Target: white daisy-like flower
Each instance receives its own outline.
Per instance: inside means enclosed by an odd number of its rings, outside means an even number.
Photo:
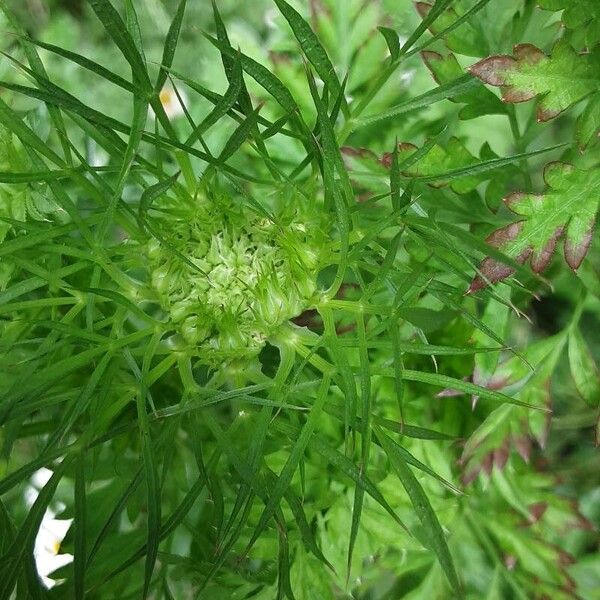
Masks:
[[[39,576],[45,586],[50,588],[56,585],[56,581],[48,576],[59,568],[72,562],[73,555],[60,552],[61,544],[71,525],[72,519],[61,520],[55,518],[56,514],[52,509],[47,508],[35,541],[34,550],[34,557]],[[34,473],[31,479],[31,485],[25,489],[25,500],[28,506],[33,505],[41,489],[48,481],[52,475],[52,471],[43,468]]]
[[[185,115],[184,105],[187,106],[188,102],[187,94],[182,90],[178,89],[176,93],[175,89],[170,85],[165,85],[159,94],[159,98],[162,105],[168,118],[173,119]]]
[[[52,572],[65,565],[70,564],[73,560],[73,555],[65,553],[61,553],[60,549],[62,541],[66,535],[71,525],[72,520],[59,520],[54,518],[54,514],[51,510],[47,510],[42,520],[41,526],[37,535],[34,548],[34,556],[38,572],[42,581],[46,587],[50,588],[57,584],[55,580],[49,577]]]

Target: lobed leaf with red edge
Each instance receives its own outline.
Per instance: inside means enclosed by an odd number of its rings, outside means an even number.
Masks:
[[[533,442],[537,443],[541,448],[545,446],[551,422],[551,412],[528,410],[515,406],[503,405],[493,410],[467,440],[459,463],[463,470],[462,477],[463,483],[467,485],[482,473],[491,474],[493,469],[502,470],[511,455],[516,451],[525,462],[529,462]],[[565,338],[561,334],[532,343],[522,356],[512,356],[499,363],[492,372],[485,372],[476,366],[470,379],[474,384],[494,390],[501,390],[528,402],[532,405],[552,410],[550,380],[565,346]]]
[[[533,44],[519,44],[514,47],[513,56],[505,55],[490,56],[472,65],[469,70],[472,74],[488,84],[500,87],[502,91],[502,99],[506,102],[515,103],[524,102],[539,96],[537,119],[541,122],[550,120],[572,105],[587,97],[597,93],[600,88],[600,47],[596,47],[591,53],[578,54],[565,40],[560,40],[554,47],[549,57]]]
[[[583,170],[566,163],[554,162],[547,164],[543,175],[548,189],[543,194],[515,192],[504,198],[504,203],[510,210],[521,218],[493,232],[486,240],[488,244],[498,249],[521,264],[529,261],[533,270],[538,273],[546,268],[560,238],[564,237],[564,255],[567,263],[574,271],[581,265],[591,243],[600,196],[600,169]],[[480,265],[481,275],[475,277],[468,291],[470,293],[485,287],[487,282],[493,283],[506,278],[514,272],[513,268],[494,258],[486,257]]]

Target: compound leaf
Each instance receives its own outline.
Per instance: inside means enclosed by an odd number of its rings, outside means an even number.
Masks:
[[[539,103],[537,109],[537,119],[541,122],[550,120],[573,104],[600,90],[600,49],[598,48],[588,54],[579,54],[565,41],[561,40],[554,47],[549,57],[533,44],[517,44],[513,50],[513,56],[502,55],[491,56],[471,66],[469,71],[484,82],[501,88],[503,101],[513,103],[524,102],[539,96]]]
[[[487,238],[487,242],[521,264],[529,260],[533,270],[538,274],[548,265],[559,239],[564,236],[564,253],[567,264],[574,270],[579,267],[591,244],[600,193],[600,173],[597,169],[583,170],[566,163],[552,162],[545,166],[544,177],[548,189],[542,194],[515,192],[504,198],[504,203],[519,219],[495,231]],[[489,282],[498,282],[515,272],[513,268],[488,256],[480,265],[480,271]],[[487,284],[482,277],[476,276],[471,285],[470,292],[482,289]]]

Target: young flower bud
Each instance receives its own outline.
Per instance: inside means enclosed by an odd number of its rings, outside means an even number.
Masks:
[[[169,243],[169,248],[154,239],[147,244],[146,258],[151,272],[151,285],[162,307],[168,314],[173,325],[206,365],[213,366],[251,358],[258,353],[266,341],[283,323],[299,314],[314,302],[319,259],[315,237],[318,228],[289,217],[276,223],[240,209],[229,199],[207,195],[196,198],[194,206],[159,212],[154,225]],[[182,259],[184,255],[196,268]]]

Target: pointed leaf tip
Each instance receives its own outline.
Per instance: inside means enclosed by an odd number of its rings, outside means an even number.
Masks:
[[[564,246],[564,254],[566,262],[573,271],[577,271],[581,265],[591,245],[593,238],[593,234],[595,227],[595,220],[593,220],[588,230],[583,235],[578,243],[573,241],[568,235],[565,239]]]
[[[504,55],[497,55],[491,56],[476,63],[467,69],[470,73],[489,85],[500,86],[508,85],[507,72],[516,62],[512,57]]]

